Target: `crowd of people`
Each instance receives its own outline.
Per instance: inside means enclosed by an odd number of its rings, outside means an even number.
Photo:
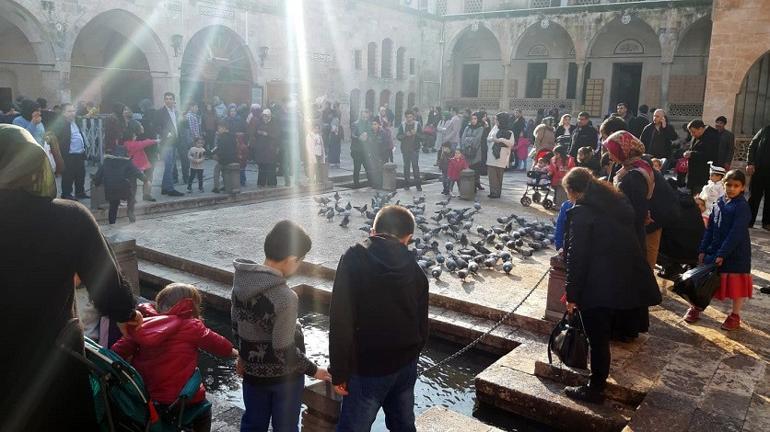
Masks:
[[[200,348],[220,356],[236,356],[236,372],[243,377],[244,410],[242,431],[297,430],[304,375],[331,382],[343,401],[338,431],[368,430],[382,407],[390,430],[414,430],[415,366],[428,334],[428,280],[408,249],[415,229],[414,217],[404,206],[387,206],[377,213],[369,238],[346,251],[337,267],[330,309],[329,368],[318,367],[304,353],[301,330],[297,325],[297,297],[286,283],[312,247],[311,239],[297,223],[280,221],[264,239],[265,262],[236,259],[232,296],[233,344],[205,327],[200,318],[201,296],[194,287],[175,283],[159,292],[154,305],[138,306],[91,214],[71,200],[56,200],[55,173],[62,173],[62,198],[84,198],[84,138],[76,123],[77,107],[64,103],[59,114],[46,120],[39,102],[25,101],[10,125],[0,125],[0,236],[20,249],[4,258],[0,281],[9,297],[0,324],[19,331],[3,337],[5,367],[15,374],[2,374],[2,403],[13,415],[0,419],[0,429],[51,430],[70,424],[83,431],[93,429],[93,401],[84,365],[55,348],[63,345],[82,353],[82,329],[74,324],[73,287],[83,280],[98,311],[118,323],[123,337],[111,346],[138,369],[154,401],[168,406],[196,366],[195,351]],[[713,297],[732,300],[732,310],[720,328],[728,331],[740,329],[742,308],[752,293],[750,234],[762,197],[770,188],[770,126],[760,130],[749,145],[747,173],[731,168],[733,139],[720,116],[712,127],[697,119],[686,124],[687,139],[681,141],[662,110],[641,107],[636,117],[622,104],[596,128],[584,111],[573,126],[570,115],[553,111],[539,121],[526,121],[520,111],[489,116],[485,111],[431,110],[424,125],[418,109],[409,111],[396,129],[387,105],[374,114],[366,110],[350,125],[355,183],[364,167],[370,186],[381,186],[383,164],[393,159],[393,139],[400,141],[407,187],[421,188],[418,153],[435,149],[444,178],[444,193],[450,195],[462,169],[473,169],[477,189],[482,190],[481,176],[488,176],[489,199],[501,198],[504,172],[510,169],[542,170],[551,178],[558,207],[556,243],[566,267],[565,304],[570,313],[580,312],[590,340],[591,373],[588,385],[565,388],[568,397],[592,402],[601,401],[611,365],[610,340],[630,341],[649,329],[649,307],[662,302],[654,272],[657,263],[663,265],[662,277],[682,272],[681,265],[715,264],[720,270],[720,287]],[[174,94],[167,93],[159,110],[142,103],[140,116],[118,103],[105,124],[105,158],[96,178],[109,189],[111,223],[121,200],[132,202],[137,180],[145,181],[144,198],[150,200],[153,161],[159,156],[164,162],[162,193],[177,196],[175,169],[190,189],[195,178],[202,189],[200,166],[207,156],[216,158],[218,169],[252,160],[259,165],[259,185],[275,185],[279,167],[288,183],[300,154],[311,177],[319,164],[338,163],[343,134],[338,107],[328,104],[307,120],[294,108],[252,106],[244,110],[216,99],[201,110],[193,103],[179,114]],[[210,412],[195,423],[195,431],[210,430]],[[697,323],[701,310],[692,305],[683,320]],[[286,124],[301,124],[302,141]],[[206,397],[202,386],[191,402],[202,403]],[[750,200],[743,198],[751,174]],[[770,222],[766,204],[763,224]],[[30,323],[28,316],[46,317]]]

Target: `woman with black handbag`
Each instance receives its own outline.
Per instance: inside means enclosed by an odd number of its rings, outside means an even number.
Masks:
[[[571,313],[580,310],[590,345],[591,373],[588,385],[566,388],[565,393],[570,398],[592,402],[600,402],[610,368],[610,342],[613,314],[622,316],[623,312],[659,304],[661,297],[657,284],[648,266],[633,225],[634,212],[626,197],[609,183],[595,179],[589,170],[584,168],[574,168],[564,178],[562,182],[570,200],[576,204],[567,214],[564,251],[567,272],[566,285],[567,310]]]

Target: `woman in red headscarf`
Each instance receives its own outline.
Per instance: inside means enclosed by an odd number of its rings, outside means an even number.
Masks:
[[[611,160],[621,167],[611,177],[615,186],[628,198],[634,211],[634,232],[638,240],[638,246],[642,254],[646,255],[646,239],[645,226],[652,221],[650,217],[650,201],[654,188],[654,173],[652,167],[640,157],[645,153],[645,147],[634,135],[627,131],[617,131],[609,136],[603,143],[609,154]],[[626,341],[637,337],[639,333],[649,331],[649,309],[645,306],[635,309],[626,311],[621,315],[616,315],[613,320],[613,338]]]

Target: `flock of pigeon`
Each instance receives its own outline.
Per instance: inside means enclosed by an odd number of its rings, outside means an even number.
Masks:
[[[338,216],[342,217],[339,227],[348,228],[354,211],[365,217],[365,223],[358,229],[367,233],[371,231],[376,214],[383,207],[390,204],[401,205],[413,213],[419,233],[415,233],[411,245],[418,265],[435,279],[439,279],[445,270],[464,280],[470,275],[474,275],[484,268],[492,270],[499,268],[507,274],[513,270],[513,257],[517,255],[524,258],[531,257],[534,252],[548,248],[554,241],[554,224],[528,220],[515,214],[497,217],[497,224],[489,227],[474,224],[474,216],[481,211],[481,205],[477,200],[472,207],[450,208],[451,195],[435,205],[440,208],[427,217],[425,196],[413,197],[413,203],[404,204],[399,200],[392,202],[398,192],[384,193],[376,192],[369,203],[359,206],[352,206],[349,200],[346,205],[341,206],[342,196],[336,191],[332,198],[320,196],[312,198],[321,207],[317,213],[331,222]]]

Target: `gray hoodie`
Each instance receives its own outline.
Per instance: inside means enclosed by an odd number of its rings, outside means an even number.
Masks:
[[[244,259],[236,259],[233,263],[235,270],[232,295],[231,317],[235,341],[245,368],[244,380],[252,384],[272,384],[294,378],[303,373],[313,377],[318,367],[305,356],[301,330],[297,323],[298,297],[288,286],[282,274],[272,268]]]

